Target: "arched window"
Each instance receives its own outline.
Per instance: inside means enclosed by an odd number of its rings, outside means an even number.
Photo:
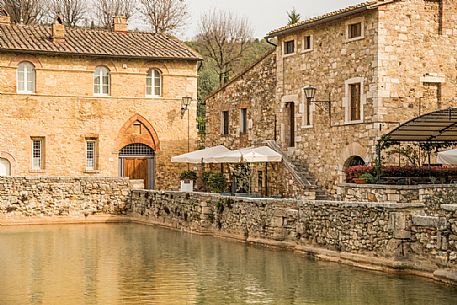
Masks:
[[[0,177],[3,176],[10,176],[11,174],[11,166],[10,162],[6,159],[2,158],[0,158]]]
[[[152,96],[157,97],[162,95],[162,76],[160,71],[156,69],[152,69],[148,71],[146,83],[146,95],[148,96]]]
[[[104,95],[106,96],[110,94],[110,72],[108,68],[101,66],[100,66],[96,68],[94,75],[94,94],[97,95]]]
[[[17,92],[20,93],[34,93],[35,91],[35,67],[29,62],[23,62],[18,65],[17,70]]]

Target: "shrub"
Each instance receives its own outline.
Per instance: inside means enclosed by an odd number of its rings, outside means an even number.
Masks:
[[[386,166],[381,168],[382,177],[400,177],[404,178],[411,177],[417,177],[421,178],[428,177],[440,178],[457,177],[457,167],[432,167],[430,168],[427,166],[418,167],[414,166]],[[376,175],[374,167],[370,166],[355,166],[347,169],[346,172],[348,182],[351,182],[353,178],[364,178],[363,175],[365,174],[369,174],[374,177]],[[369,182],[367,178],[367,182]]]
[[[377,179],[371,174],[367,172],[363,174],[359,177],[363,179],[368,183],[371,184],[373,184],[377,182]]]
[[[352,166],[354,167],[349,167],[346,171],[347,182],[353,182],[351,181],[355,178],[361,178],[362,175],[366,173],[370,173],[373,177],[375,174],[375,168],[371,166]]]
[[[226,183],[225,178],[223,174],[219,172],[210,172],[208,176],[208,186],[211,191],[211,192],[218,193],[224,192],[226,188]]]
[[[180,179],[183,180],[191,180],[195,182],[197,179],[197,173],[194,171],[192,171],[188,170],[190,171],[185,171],[180,174]]]

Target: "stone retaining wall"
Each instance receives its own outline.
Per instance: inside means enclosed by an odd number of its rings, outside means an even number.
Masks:
[[[0,217],[4,218],[17,219],[23,217],[45,217],[68,216],[83,216],[103,214],[118,215],[127,215],[130,207],[129,203],[131,188],[128,178],[35,178],[13,177],[0,177]]]
[[[401,263],[393,268],[406,268],[417,269],[431,273],[438,269],[445,268],[457,269],[457,213],[455,204],[439,208],[443,216],[428,215],[424,205],[417,203],[400,204],[390,203],[354,203],[318,201],[302,201],[278,199],[248,199],[196,193],[188,194],[173,192],[160,192],[134,191],[132,197],[132,216],[143,221],[182,230],[226,236],[246,241],[262,241],[262,243],[281,243],[293,247],[314,247],[335,252],[361,255],[374,258],[385,258]]]

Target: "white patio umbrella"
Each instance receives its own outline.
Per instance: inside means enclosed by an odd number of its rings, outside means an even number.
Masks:
[[[220,145],[191,152],[181,155],[172,157],[170,162],[179,163],[189,163],[193,164],[208,163],[220,163],[218,162],[212,162],[211,158],[218,155],[222,154],[226,152],[230,152],[230,150],[222,145]]]
[[[241,150],[242,157],[244,162],[254,163],[265,162],[281,162],[282,160],[282,155],[278,153],[272,149],[267,146],[262,146],[260,147],[254,148],[250,148],[243,150]]]
[[[453,149],[453,150],[438,152],[437,161],[438,163],[448,165],[457,165],[457,149]]]

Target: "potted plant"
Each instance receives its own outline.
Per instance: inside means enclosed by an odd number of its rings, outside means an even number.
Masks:
[[[181,186],[180,191],[183,192],[192,192],[193,190],[193,186],[197,178],[197,173],[194,171],[192,171],[188,170],[181,173],[180,178],[181,182]]]

